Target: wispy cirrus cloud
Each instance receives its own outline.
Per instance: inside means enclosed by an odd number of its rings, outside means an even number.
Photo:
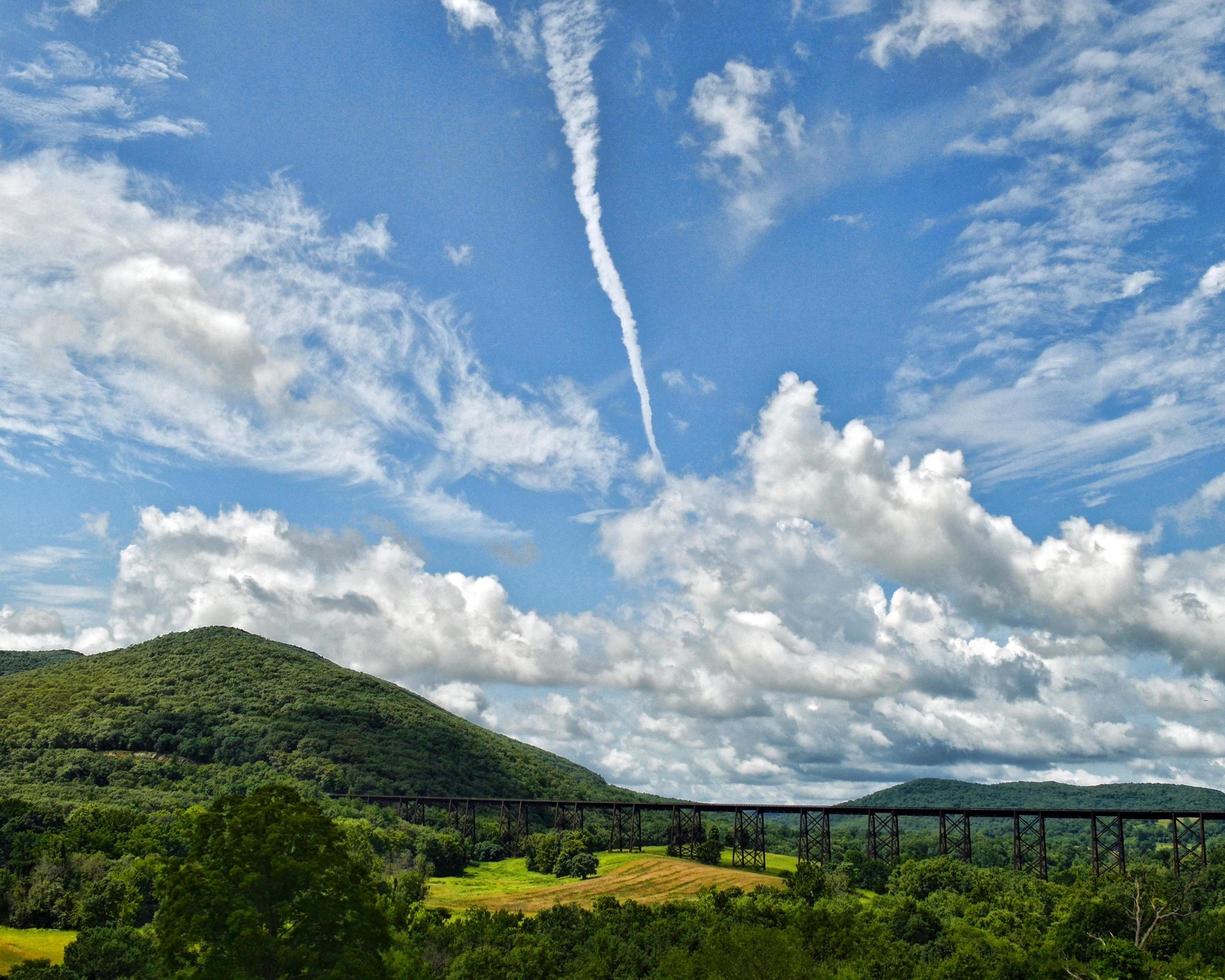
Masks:
[[[1168,1],[1113,20],[1106,32],[1070,33],[1050,50],[1024,82],[1000,97],[977,131],[950,146],[953,153],[971,150],[1014,162],[990,196],[971,207],[946,267],[948,287],[930,308],[926,327],[915,334],[912,354],[894,381],[902,421],[895,433],[903,440],[952,439],[974,451],[978,472],[987,480],[1059,475],[1067,484],[1093,488],[1141,476],[1194,452],[1222,444],[1220,369],[1212,272],[1186,264],[1159,267],[1144,242],[1153,229],[1194,215],[1184,191],[1202,170],[1203,151],[1225,132],[1225,79],[1215,55],[1225,41],[1225,5]],[[1157,282],[1165,295],[1149,300]]]
[[[149,113],[143,106],[158,83],[185,79],[182,56],[174,45],[160,40],[137,46],[124,61],[101,63],[77,46],[65,41],[48,42],[34,60],[10,66],[0,81],[0,123],[12,127],[21,139],[40,144],[69,144],[88,139],[123,141],[158,135],[189,137],[204,133],[205,125],[197,119]]]
[[[563,380],[528,398],[496,391],[465,339],[462,320],[448,303],[427,301],[396,283],[373,284],[358,270],[363,256],[384,253],[392,243],[381,218],[335,235],[292,185],[283,181],[204,207],[162,204],[142,177],[113,162],[86,161],[48,151],[0,164],[0,292],[10,327],[0,338],[0,430],[15,460],[47,469],[69,460],[106,471],[109,458],[132,452],[149,465],[207,461],[370,484],[399,501],[439,533],[478,539],[521,537],[521,533],[482,514],[447,492],[447,484],[470,475],[509,480],[535,489],[604,491],[622,462],[623,445],[604,431],[597,414],[578,387]]]

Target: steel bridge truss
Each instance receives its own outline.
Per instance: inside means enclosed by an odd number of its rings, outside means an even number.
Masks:
[[[642,834],[641,811],[637,804],[613,804],[611,810],[611,821],[609,839],[609,850],[638,852],[642,850]]]
[[[462,838],[475,845],[477,840],[476,815],[475,801],[469,799],[457,799],[448,802],[447,811],[447,824],[458,832]]]
[[[697,806],[672,806],[671,811],[671,822],[669,832],[669,843],[679,857],[693,858],[697,857],[697,847],[704,839],[702,812]]]
[[[528,820],[527,805],[525,801],[500,801],[499,810],[499,840],[507,854],[519,853],[524,839],[528,833]]]
[[[1015,870],[1032,874],[1046,881],[1048,875],[1045,818],[1043,813],[1022,813],[1018,812],[1013,814],[1013,866]]]
[[[736,808],[734,815],[734,822],[732,838],[732,866],[765,872],[766,867],[766,848],[764,812],[759,809]]]
[[[765,866],[765,821],[767,816],[799,816],[798,857],[799,863],[829,863],[831,855],[831,817],[867,817],[867,857],[894,864],[900,858],[899,818],[939,818],[939,852],[967,861],[971,860],[971,819],[1012,820],[1013,868],[1044,879],[1048,876],[1046,819],[1088,820],[1093,870],[1097,875],[1126,874],[1124,823],[1129,820],[1168,822],[1172,837],[1171,865],[1176,876],[1201,870],[1208,865],[1207,824],[1225,825],[1225,811],[1198,812],[1142,810],[1036,809],[899,807],[884,809],[848,804],[824,807],[787,804],[730,804],[645,801],[513,799],[353,794],[351,799],[392,807],[406,821],[425,824],[428,813],[442,813],[446,824],[474,845],[478,839],[477,809],[498,814],[498,839],[508,852],[518,851],[529,830],[531,813],[551,813],[555,830],[582,830],[587,810],[608,815],[610,851],[640,851],[643,845],[642,814],[647,811],[671,816],[667,839],[673,853],[693,859],[704,839],[703,814],[726,814],[734,819],[731,842],[734,866],[762,870]]]
[[[970,817],[968,813],[948,812],[940,812],[939,817],[939,853],[957,858],[968,863],[972,861],[972,851]]]
[[[799,817],[799,834],[797,842],[798,861],[802,864],[817,863],[827,866],[831,860],[830,820],[828,811],[823,810],[801,810]]]
[[[1172,853],[1173,869],[1176,878],[1186,871],[1193,872],[1207,867],[1207,854],[1205,834],[1205,820],[1202,814],[1194,816],[1172,815],[1171,828],[1173,849]]]
[[[1090,818],[1092,864],[1095,875],[1115,873],[1121,876],[1126,875],[1126,860],[1123,829],[1123,818],[1119,815],[1100,816],[1095,814]]]
[[[584,827],[584,805],[579,802],[556,802],[553,808],[553,826],[556,831],[581,831]]]
[[[883,861],[890,864],[896,863],[900,856],[900,838],[897,813],[893,811],[881,811],[873,810],[868,815],[867,857],[872,860]]]

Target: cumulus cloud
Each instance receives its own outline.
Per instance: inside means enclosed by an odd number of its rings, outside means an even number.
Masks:
[[[542,617],[513,607],[503,586],[493,577],[427,572],[422,559],[406,543],[387,537],[372,543],[352,532],[312,532],[290,525],[281,515],[268,511],[250,512],[237,506],[211,517],[191,507],[166,513],[154,508],[142,509],[135,538],[121,551],[105,632],[87,634],[81,644],[101,649],[174,630],[221,622],[318,650],[341,663],[396,680],[412,679],[417,685],[437,677],[453,707],[461,691],[475,698],[472,687],[455,687],[453,681],[497,679],[532,684],[569,680],[576,668],[577,647]]]
[[[59,615],[51,611],[27,608],[18,609],[6,604],[0,604],[0,650],[38,650],[67,648],[70,643],[69,633]]]
[[[907,0],[898,17],[880,28],[870,36],[869,54],[883,68],[897,55],[916,58],[930,48],[945,45],[956,45],[976,55],[991,54],[1048,25],[1081,25],[1093,23],[1104,16],[1109,10],[1100,0]]]
[[[699,122],[713,130],[714,134],[704,151],[708,159],[716,162],[726,158],[734,161],[743,174],[760,174],[762,170],[762,156],[771,149],[773,138],[772,125],[762,117],[762,102],[773,86],[773,73],[767,69],[755,68],[745,61],[734,59],[727,62],[721,74],[710,73],[696,80],[690,102],[690,111]]]
[[[574,384],[557,380],[541,398],[496,392],[465,340],[461,320],[448,304],[424,300],[394,283],[375,285],[357,271],[362,253],[385,251],[391,242],[383,222],[361,223],[350,232],[334,236],[293,186],[281,180],[205,209],[159,205],[143,179],[113,162],[85,161],[45,152],[0,164],[0,290],[12,328],[0,339],[0,421],[13,457],[29,464],[69,455],[88,467],[86,448],[213,462],[370,483],[404,503],[423,522],[456,536],[502,538],[513,533],[446,494],[444,483],[469,475],[497,476],[537,489],[605,489],[624,454],[621,444],[603,431],[595,410]],[[404,439],[418,448],[412,467],[390,447]]]
[[[72,644],[91,651],[198,624],[228,623],[295,643],[422,691],[456,711],[597,767],[644,789],[685,795],[832,800],[925,772],[982,779],[1020,778],[1057,769],[1110,779],[1141,769],[1150,777],[1205,778],[1225,731],[1219,723],[1225,665],[1225,584],[1221,548],[1158,555],[1144,536],[1074,518],[1041,542],[976,502],[957,453],[935,452],[916,463],[888,458],[884,444],[860,421],[836,429],[823,419],[814,386],[787,375],[741,442],[736,465],[720,476],[667,476],[649,500],[626,511],[594,513],[600,551],[629,586],[616,608],[545,616],[517,607],[497,578],[429,570],[417,551],[399,539],[297,527],[275,512],[144,509],[135,536],[122,551],[104,622],[71,636]],[[59,646],[68,641],[62,622],[23,620],[21,629]]]

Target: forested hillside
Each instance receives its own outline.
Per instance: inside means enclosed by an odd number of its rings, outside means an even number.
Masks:
[[[11,674],[64,662],[81,659],[83,655],[74,651],[66,650],[50,650],[48,651],[0,651],[0,676]]]
[[[1219,810],[1225,810],[1225,792],[1210,788],[1158,783],[1126,783],[1078,786],[1054,782],[1013,782],[994,784],[982,784],[940,779],[919,779],[888,788],[853,801],[857,804],[887,807],[959,807],[1056,809],[1063,808]]]
[[[67,661],[0,677],[0,795],[54,795],[58,798],[108,798],[156,804],[174,796],[201,799],[280,776],[309,781],[329,792],[368,791],[443,794],[588,797],[618,795],[596,774],[562,758],[479,727],[394,684],[337,665],[313,653],[231,628],[210,627],[165,636],[118,651]]]

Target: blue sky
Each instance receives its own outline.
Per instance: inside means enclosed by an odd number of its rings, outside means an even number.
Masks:
[[[0,46],[0,646],[72,645],[93,652],[169,630],[222,621],[292,641],[403,683],[474,719],[578,758],[622,783],[670,791],[832,799],[911,775],[1220,781],[1225,764],[1225,573],[1221,573],[1225,354],[1221,342],[1225,4],[1178,0],[1147,4],[1038,0],[787,0],[766,4],[426,1],[328,5],[49,1],[9,4]]]

